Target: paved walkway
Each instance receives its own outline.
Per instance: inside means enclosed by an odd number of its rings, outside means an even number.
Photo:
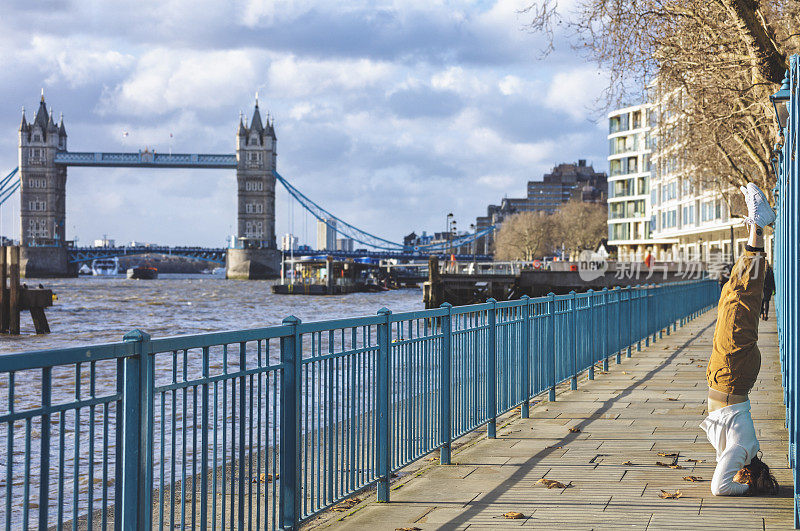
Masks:
[[[774,316],[761,326],[759,343],[763,357],[760,377],[751,396],[752,411],[765,462],[770,465],[783,488],[779,497],[728,498],[711,496],[709,487],[715,464],[713,449],[698,426],[706,414],[705,366],[710,352],[716,312],[711,311],[639,352],[616,366],[612,360],[608,374],[598,371],[595,381],[581,380],[578,391],[561,390],[555,403],[544,401],[532,408],[530,420],[507,415],[496,440],[488,440],[481,434],[470,437],[454,452],[452,467],[425,461],[411,466],[392,484],[391,504],[376,504],[374,490],[359,496],[362,502],[348,511],[327,514],[303,527],[332,527],[336,529],[511,529],[518,526],[537,529],[792,529],[791,472],[786,463],[787,441]],[[548,489],[538,481],[542,478],[558,481],[569,487]],[[661,491],[683,493],[679,499],[660,499]],[[509,511],[522,513],[523,519],[512,520],[502,517]],[[685,475],[703,478],[697,482],[684,481]],[[678,457],[658,456],[660,452]],[[658,462],[679,467],[660,466]]]

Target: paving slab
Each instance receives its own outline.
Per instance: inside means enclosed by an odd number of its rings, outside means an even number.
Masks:
[[[324,513],[303,528],[363,529],[372,531],[404,528],[435,529],[645,529],[718,529],[732,525],[739,529],[789,529],[793,527],[792,476],[786,460],[788,435],[783,425],[784,410],[774,317],[761,325],[759,345],[762,353],[762,369],[751,396],[753,416],[765,461],[771,466],[782,488],[779,496],[737,498],[712,496],[709,490],[715,464],[715,452],[698,426],[706,414],[705,367],[711,348],[716,312],[711,310],[637,352],[617,365],[611,357],[608,372],[597,370],[593,382],[581,375],[578,391],[559,385],[556,402],[540,401],[532,408],[528,420],[509,414],[498,425],[496,440],[472,433],[461,446],[454,445],[453,466],[443,466],[430,462],[411,465],[393,484],[389,503],[376,503],[373,489],[359,506],[343,514]],[[542,478],[557,480],[568,487],[549,489],[537,482]],[[502,517],[507,511],[521,512],[525,517],[515,521]],[[679,499],[661,499],[661,491],[683,493]],[[684,481],[685,475],[700,478],[697,482]],[[658,456],[659,452],[678,456]]]

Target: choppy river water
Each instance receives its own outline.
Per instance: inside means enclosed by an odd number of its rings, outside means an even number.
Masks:
[[[23,335],[16,337],[0,336],[0,352],[13,352],[115,341],[120,341],[125,333],[136,328],[146,331],[154,338],[168,336],[279,325],[284,317],[294,314],[304,322],[346,317],[373,315],[383,306],[396,312],[423,309],[421,289],[409,289],[378,293],[360,293],[341,296],[289,296],[272,294],[270,281],[232,281],[208,275],[163,275],[157,280],[129,280],[122,277],[88,277],[44,281],[45,287],[52,288],[59,299],[46,312],[52,333],[35,337],[29,314],[22,314]],[[32,280],[29,285],[37,285],[40,281]]]
[[[416,289],[326,297],[273,295],[270,281],[231,281],[207,275],[165,275],[154,281],[129,280],[122,277],[92,277],[42,281],[45,286],[53,289],[59,299],[46,311],[52,334],[35,336],[29,314],[22,317],[22,336],[0,336],[0,354],[120,341],[126,332],[138,328],[151,334],[152,338],[279,325],[286,316],[295,315],[305,322],[371,315],[384,306],[396,312],[422,309],[422,292]],[[49,470],[54,494],[49,497],[49,524],[87,514],[87,498],[111,500],[114,448],[115,406],[84,407],[78,416],[71,409],[52,416]],[[24,526],[25,515],[37,522],[39,479],[41,456],[42,422],[37,418],[0,424],[0,525]],[[161,393],[156,399],[154,443],[157,449],[170,445],[174,454],[175,444],[182,436],[185,457],[177,467],[185,471],[193,452],[185,449],[187,433],[196,433],[196,418],[185,407],[198,408],[196,395]],[[36,409],[41,403],[41,375],[39,370],[0,375],[0,416],[10,413],[8,399],[12,397],[17,412]],[[81,367],[82,397],[95,392],[100,396],[111,394],[116,386],[115,361],[104,361],[93,367]],[[215,387],[211,403],[219,406],[219,431],[215,417],[215,437],[233,427],[234,387]],[[53,369],[53,404],[73,401],[77,376],[74,366]],[[156,450],[154,465],[160,468],[159,484],[170,483],[175,477],[175,459]],[[156,383],[170,378],[172,364],[169,357],[156,360]],[[266,398],[263,408],[265,434],[277,427],[275,413]],[[179,362],[195,368],[200,358]],[[10,490],[6,479],[9,465],[12,469]],[[266,390],[267,377],[258,376],[259,390],[263,379]],[[164,478],[164,466],[173,473]],[[9,502],[12,511],[3,515]],[[30,479],[29,489],[25,487],[25,477]],[[277,351],[269,355],[274,363]],[[95,465],[94,475],[88,467]]]

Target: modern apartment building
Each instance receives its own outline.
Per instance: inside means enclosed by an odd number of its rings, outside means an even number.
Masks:
[[[609,113],[609,140],[608,215],[608,224],[609,244],[617,247],[619,261],[643,260],[648,251],[660,251],[669,248],[672,242],[653,238],[651,227],[651,192],[650,187],[652,146],[651,134],[655,116],[652,112],[652,105],[645,104],[623,108]]]
[[[681,133],[682,123],[679,115],[668,112],[668,103],[673,94],[659,98],[660,104],[653,110],[662,116],[652,133],[658,144],[653,154],[651,185],[651,225],[653,237],[672,242],[669,247],[660,249],[655,259],[662,260],[697,260],[709,262],[719,261],[732,262],[743,249],[748,237],[740,216],[746,208],[738,190],[723,184],[716,179],[702,176],[685,160],[686,141]],[[734,206],[733,216],[731,210],[731,202]]]

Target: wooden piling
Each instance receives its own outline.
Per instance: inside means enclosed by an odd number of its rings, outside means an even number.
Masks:
[[[430,255],[428,264],[429,272],[428,280],[424,285],[423,297],[426,309],[437,308],[444,302],[443,291],[443,283],[440,276],[438,256],[434,255]]]
[[[9,328],[9,314],[10,310],[9,301],[9,294],[7,284],[7,246],[0,246],[0,333],[7,333]]]
[[[9,292],[9,325],[8,329],[10,334],[17,335],[20,333],[20,314],[19,305],[20,283],[20,248],[17,246],[12,246],[8,248],[8,273],[10,285]]]

